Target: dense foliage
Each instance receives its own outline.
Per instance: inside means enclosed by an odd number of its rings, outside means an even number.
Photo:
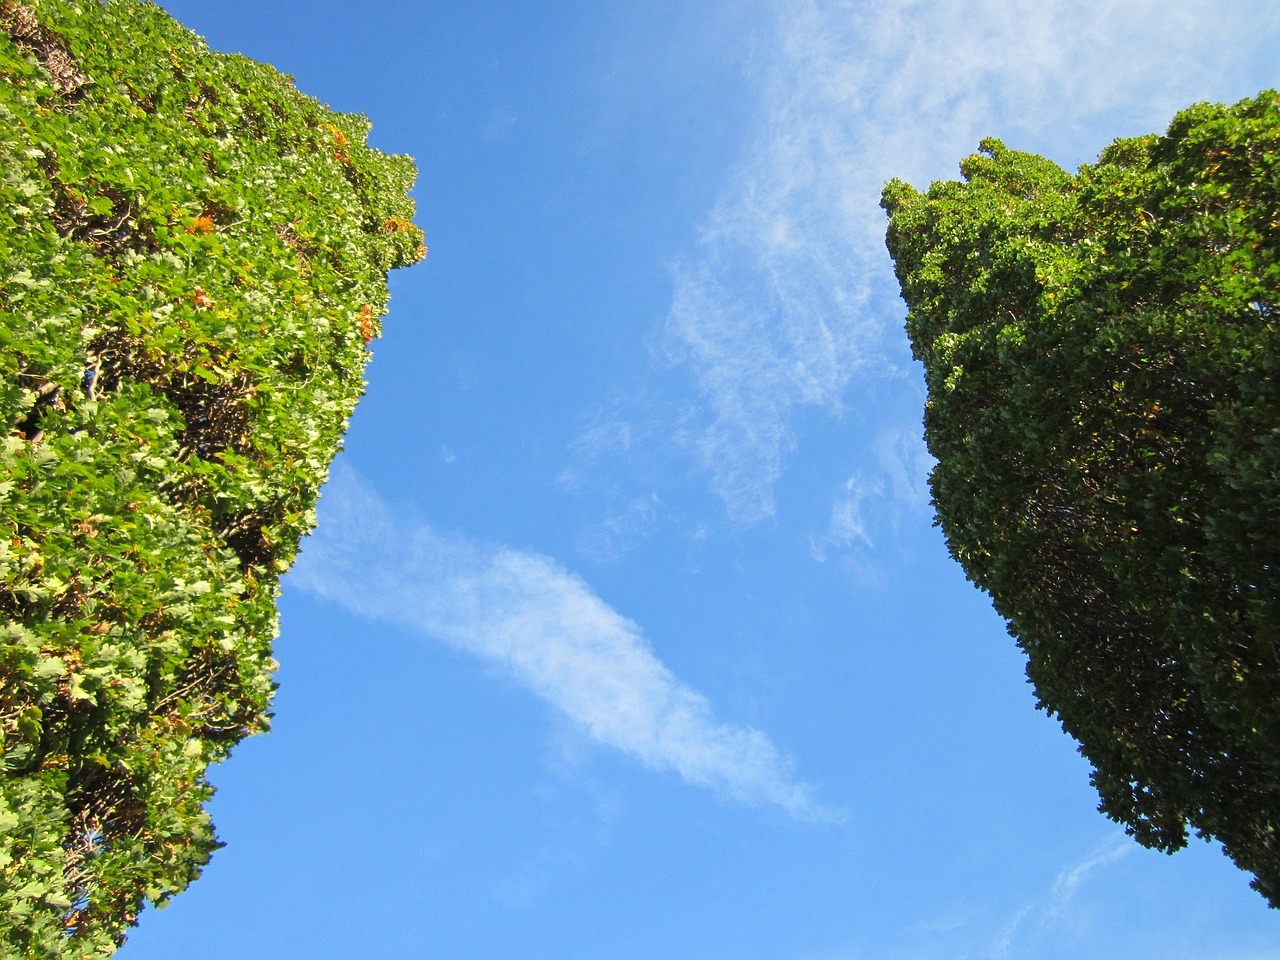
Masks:
[[[1186,845],[1188,830],[1217,839],[1273,906],[1280,906],[1280,211],[1280,94],[1267,92],[1231,107],[1200,104],[1177,115],[1166,134],[1117,141],[1072,177],[1050,162],[989,140],[961,166],[965,182],[935,183],[925,195],[896,180],[885,189],[889,245],[909,312],[906,326],[927,378],[926,435],[938,463],[930,479],[937,513],[953,555],[992,599],[1029,658],[1028,672],[1042,706],[1058,716],[1092,764],[1102,809],[1145,845],[1170,852]]]
[[[413,163],[368,149],[365,118],[331,113],[294,89],[290,79],[241,57],[217,55],[152,4],[133,0],[2,0],[0,16],[0,723],[3,752],[0,809],[0,956],[83,957],[110,954],[147,900],[160,904],[185,888],[218,845],[202,803],[210,796],[205,770],[246,735],[265,729],[272,682],[276,585],[313,521],[312,507],[362,386],[362,369],[387,302],[386,271],[423,257],[422,234],[411,224]]]

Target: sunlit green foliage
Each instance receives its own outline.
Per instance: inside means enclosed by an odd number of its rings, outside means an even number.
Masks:
[[[245,736],[266,728],[277,583],[313,522],[312,506],[363,385],[362,369],[387,303],[386,272],[426,254],[406,192],[415,174],[412,161],[368,149],[365,118],[332,113],[295,91],[289,78],[241,57],[216,55],[154,5],[133,0],[3,0],[0,15],[0,730],[3,749],[0,815],[0,957],[83,957],[110,954],[147,900],[160,904],[186,887],[218,844],[202,805],[211,793],[204,770]]]
[[[935,505],[951,551],[978,585],[989,592],[1029,659],[1028,672],[1043,707],[1056,714],[1092,763],[1102,808],[1145,845],[1169,851],[1185,846],[1189,830],[1218,839],[1274,907],[1280,902],[1280,95],[1269,91],[1232,107],[1199,104],[1177,115],[1166,135],[1117,141],[1076,175],[990,140],[961,166],[966,182],[935,183],[925,195],[896,180],[885,189],[889,246],[908,307],[908,331],[928,382],[926,438],[938,462],[931,479]]]

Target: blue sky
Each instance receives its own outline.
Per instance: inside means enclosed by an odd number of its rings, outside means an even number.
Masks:
[[[374,146],[417,158],[419,219],[432,250],[428,262],[392,276],[392,308],[313,537],[284,585],[275,727],[213,772],[222,849],[197,883],[164,911],[147,910],[121,958],[388,957],[628,960],[886,960],[1019,957],[1280,960],[1280,922],[1215,846],[1199,843],[1172,858],[1139,848],[1100,815],[1075,745],[1034,704],[1019,655],[986,598],[967,584],[932,524],[920,427],[923,380],[909,353],[876,200],[893,175],[921,186],[945,177],[988,134],[1075,168],[1115,137],[1162,130],[1175,110],[1198,99],[1233,101],[1280,82],[1280,10],[1264,0],[874,0],[498,3],[175,0],[162,5],[216,48],[270,62],[322,102],[372,118]]]

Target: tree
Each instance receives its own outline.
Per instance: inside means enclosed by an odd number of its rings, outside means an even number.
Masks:
[[[0,2],[0,746],[0,956],[102,957],[121,942],[146,900],[160,905],[187,886],[218,845],[203,804],[212,793],[204,772],[245,736],[267,729],[278,580],[314,521],[312,507],[363,385],[362,370],[387,303],[386,272],[426,255],[407,192],[415,174],[412,160],[370,150],[364,117],[332,113],[295,90],[290,79],[241,57],[217,55],[151,3],[140,0]]]
[[[1268,92],[1230,107],[1200,103],[1177,115],[1165,135],[1118,140],[1073,177],[1049,161],[988,140],[960,166],[966,182],[935,183],[924,195],[896,180],[884,189],[889,248],[909,311],[906,327],[927,379],[926,440],[938,462],[930,479],[934,502],[951,554],[991,597],[1027,657],[1040,707],[1056,715],[1091,763],[1102,810],[1144,845],[1171,852],[1186,845],[1188,830],[1217,839],[1273,907],[1280,906],[1280,94]]]

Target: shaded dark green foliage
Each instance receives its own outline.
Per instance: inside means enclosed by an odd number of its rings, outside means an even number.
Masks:
[[[240,57],[217,55],[149,2],[3,1],[0,16],[0,724],[4,759],[0,790],[0,956],[100,956],[112,952],[146,900],[160,904],[185,888],[218,845],[202,803],[211,795],[204,771],[247,735],[265,729],[270,697],[277,583],[313,522],[313,504],[362,387],[362,369],[387,301],[385,273],[425,254],[406,192],[415,174],[411,160],[369,150],[365,118],[330,113],[271,69]]]
[[[896,180],[885,189],[889,246],[909,311],[906,327],[927,377],[926,437],[938,462],[931,479],[935,506],[953,555],[993,601],[1029,658],[1028,671],[1042,706],[1058,716],[1092,764],[1102,809],[1145,845],[1171,852],[1185,845],[1189,830],[1218,840],[1273,906],[1280,906],[1280,333],[1280,95],[1269,91],[1231,107],[1200,104],[1177,115],[1166,135],[1117,141],[1074,177],[1038,156],[1011,151],[992,139],[961,165],[966,182],[935,183],[925,195]]]

